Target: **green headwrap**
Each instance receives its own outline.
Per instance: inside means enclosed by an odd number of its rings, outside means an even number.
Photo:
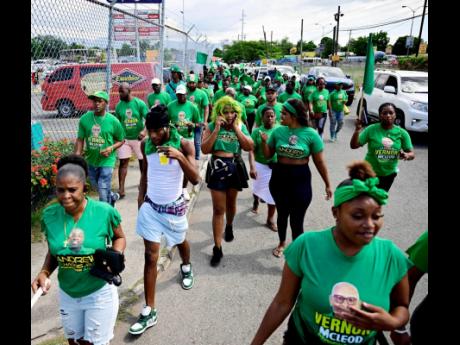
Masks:
[[[285,107],[289,112],[290,113],[294,116],[297,117],[298,115],[296,109],[287,101],[283,103],[283,107]]]
[[[353,179],[351,185],[347,185],[339,187],[335,190],[334,197],[334,207],[337,207],[343,203],[355,198],[361,194],[367,194],[373,198],[381,205],[386,205],[388,197],[388,193],[384,190],[375,186],[379,183],[379,179],[376,177],[371,177],[364,181],[357,179]]]

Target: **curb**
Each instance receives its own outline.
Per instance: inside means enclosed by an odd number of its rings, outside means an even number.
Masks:
[[[200,162],[200,166],[199,171],[200,181],[197,185],[193,186],[192,190],[191,197],[186,215],[188,220],[193,210],[203,185],[205,177],[209,156]],[[120,308],[128,308],[133,302],[133,295],[136,295],[139,299],[143,291],[143,277],[141,277],[135,284],[126,290],[127,293],[122,296],[120,294],[119,300]],[[157,264],[157,271],[158,273],[166,271],[170,265],[172,261],[177,250],[176,247],[169,249],[166,247],[162,247],[160,250],[160,257]],[[157,280],[159,276],[158,274],[157,278]]]

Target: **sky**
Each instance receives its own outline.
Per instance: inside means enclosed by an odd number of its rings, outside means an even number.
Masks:
[[[307,42],[311,40],[318,44],[324,30],[325,36],[332,37],[332,29],[335,24],[334,16],[340,4],[343,15],[340,20],[340,30],[349,30],[364,26],[412,17],[412,11],[401,6],[408,6],[415,10],[415,15],[422,15],[424,0],[285,0],[281,1],[251,0],[165,0],[166,24],[187,31],[191,28],[190,36],[201,43],[206,42],[215,47],[219,47],[237,40],[242,30],[241,16],[244,9],[244,33],[246,41],[263,39],[262,25],[264,26],[268,42],[273,32],[273,40],[280,40],[285,37],[295,44],[300,38],[301,19],[304,19],[303,40]],[[108,9],[85,0],[59,0],[59,8],[54,0],[31,0],[31,36],[47,34],[58,36],[68,42],[75,42],[90,46],[96,45],[102,47],[107,46],[108,18]],[[339,44],[345,46],[349,39],[367,35],[371,32],[386,31],[392,45],[399,36],[409,35],[412,19],[404,22],[366,30],[339,31]],[[171,30],[166,30],[166,46],[183,41],[183,36]],[[412,35],[418,37],[420,27],[421,17],[413,19]],[[422,33],[422,40],[428,41],[428,16],[426,16]],[[138,10],[157,9],[159,5],[138,5]],[[135,5],[115,5],[120,8],[131,11]],[[114,42],[116,47],[121,46],[121,42]],[[108,3],[104,0],[98,0],[103,3]],[[184,16],[182,11],[184,6]]]
[[[273,30],[273,40],[279,40],[286,36],[293,42],[300,41],[301,19],[304,18],[304,27],[303,40],[308,41],[313,40],[317,45],[321,39],[323,30],[332,38],[332,29],[335,24],[334,17],[339,5],[344,16],[340,18],[340,29],[349,29],[401,19],[412,17],[412,11],[407,8],[402,8],[402,4],[408,6],[415,10],[415,15],[422,15],[424,0],[409,0],[405,1],[391,0],[297,0],[271,1],[259,0],[166,0],[165,4],[167,16],[170,22],[174,22],[182,29],[182,8],[184,4],[186,28],[195,23],[199,31],[205,33],[209,41],[220,44],[223,40],[236,41],[242,30],[241,20],[243,8],[245,16],[244,33],[247,40],[254,40],[263,39],[263,25],[269,41]],[[351,38],[357,38],[379,30],[386,31],[390,39],[390,44],[394,43],[398,37],[410,34],[411,20],[370,30],[351,31]],[[350,37],[350,31],[339,31],[339,45],[346,45]],[[421,17],[414,19],[412,35],[418,37],[421,21]],[[428,41],[428,21],[426,16],[422,33],[422,40]]]

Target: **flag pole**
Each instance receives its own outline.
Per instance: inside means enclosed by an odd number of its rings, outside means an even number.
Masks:
[[[361,116],[363,108],[363,104],[364,94],[363,89],[364,91],[363,84],[360,88],[361,94],[359,102],[358,121],[359,120],[361,120]]]

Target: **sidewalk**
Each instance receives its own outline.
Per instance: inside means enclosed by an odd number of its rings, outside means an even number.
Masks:
[[[140,178],[140,173],[137,160],[130,163],[128,174],[126,180],[126,197],[115,204],[122,217],[122,225],[127,241],[125,254],[129,269],[125,270],[122,274],[123,284],[118,288],[120,299],[120,311],[125,307],[130,305],[137,300],[136,296],[143,290],[143,275],[144,247],[142,239],[135,232],[135,227],[137,216],[137,206],[138,186]],[[38,345],[44,341],[63,335],[58,307],[58,293],[57,270],[50,276],[52,287],[48,294],[40,298],[31,311],[31,345]],[[47,250],[47,244],[43,243],[31,243],[31,282],[41,269]],[[199,169],[202,180],[197,186],[188,185],[188,190],[191,196],[188,211],[189,218],[204,179],[207,163],[207,156],[201,156]],[[161,256],[158,265],[158,270],[163,271],[168,267],[174,250],[170,253],[162,245]],[[114,171],[114,180],[118,178]],[[119,185],[116,180],[115,185]]]

